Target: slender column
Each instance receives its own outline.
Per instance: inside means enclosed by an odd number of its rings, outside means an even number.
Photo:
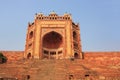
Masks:
[[[48,57],[50,60],[50,50],[48,53]]]
[[[56,51],[56,59],[58,59],[58,51]]]

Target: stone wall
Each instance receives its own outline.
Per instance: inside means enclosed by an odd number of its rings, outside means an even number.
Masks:
[[[1,52],[2,52],[4,56],[6,56],[8,60],[7,59],[8,62],[13,61],[15,61],[23,59],[23,57],[24,51],[0,51]]]
[[[83,53],[84,59],[84,61],[91,62],[89,63],[94,63],[106,65],[108,64],[111,65],[115,65],[119,63],[120,61],[120,52],[85,52]],[[14,61],[18,60],[23,59],[24,51],[0,51],[1,52],[8,58],[8,61]]]
[[[92,63],[96,63],[102,65],[120,65],[120,64],[118,64],[120,61],[120,52],[84,52],[84,60],[89,62]]]

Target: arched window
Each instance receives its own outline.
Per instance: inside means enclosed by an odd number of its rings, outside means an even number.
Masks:
[[[74,53],[74,58],[77,59],[79,58],[79,54],[78,53]]]
[[[58,51],[58,54],[61,54],[62,52],[63,51]]]
[[[57,52],[54,51],[50,52],[50,55],[56,55],[56,53]]]
[[[47,54],[48,56],[49,52],[45,50],[44,50],[44,54]]]
[[[33,36],[33,32],[32,30],[29,34],[29,38],[30,40]]]
[[[73,35],[73,39],[75,39],[76,41],[77,37],[77,34],[74,30]]]
[[[32,57],[30,52],[29,54],[28,52],[27,57],[27,59],[30,59]]]

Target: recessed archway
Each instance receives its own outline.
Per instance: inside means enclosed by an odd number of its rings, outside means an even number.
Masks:
[[[63,51],[62,51],[63,49],[62,48],[63,48],[63,37],[61,36],[61,34],[57,33],[58,32],[53,31],[46,34],[43,36],[43,38],[42,38],[42,52],[43,52],[43,58],[47,56],[48,57],[48,59],[58,59],[59,56],[62,54]],[[61,53],[59,53],[59,50],[61,50]],[[62,50],[61,50],[62,49]]]
[[[79,58],[79,54],[78,53],[74,53],[74,58],[77,59]]]
[[[27,59],[30,59],[32,57],[30,52],[29,54],[28,52],[27,57]]]
[[[50,32],[43,36],[43,45],[41,45],[45,48],[52,49],[57,49],[63,45],[63,43],[62,45],[63,41],[62,36],[58,33],[53,31],[51,32]]]

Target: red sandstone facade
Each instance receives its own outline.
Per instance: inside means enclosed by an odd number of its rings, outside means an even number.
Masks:
[[[27,58],[32,58],[41,59],[45,58],[50,59],[63,59],[73,57],[78,58],[82,58],[81,42],[80,37],[80,33],[79,24],[75,24],[72,20],[72,18],[70,14],[65,14],[62,16],[57,15],[55,12],[51,12],[48,16],[43,15],[42,13],[38,14],[36,14],[35,19],[33,23],[29,23],[28,26],[26,40],[25,50],[24,57]]]

